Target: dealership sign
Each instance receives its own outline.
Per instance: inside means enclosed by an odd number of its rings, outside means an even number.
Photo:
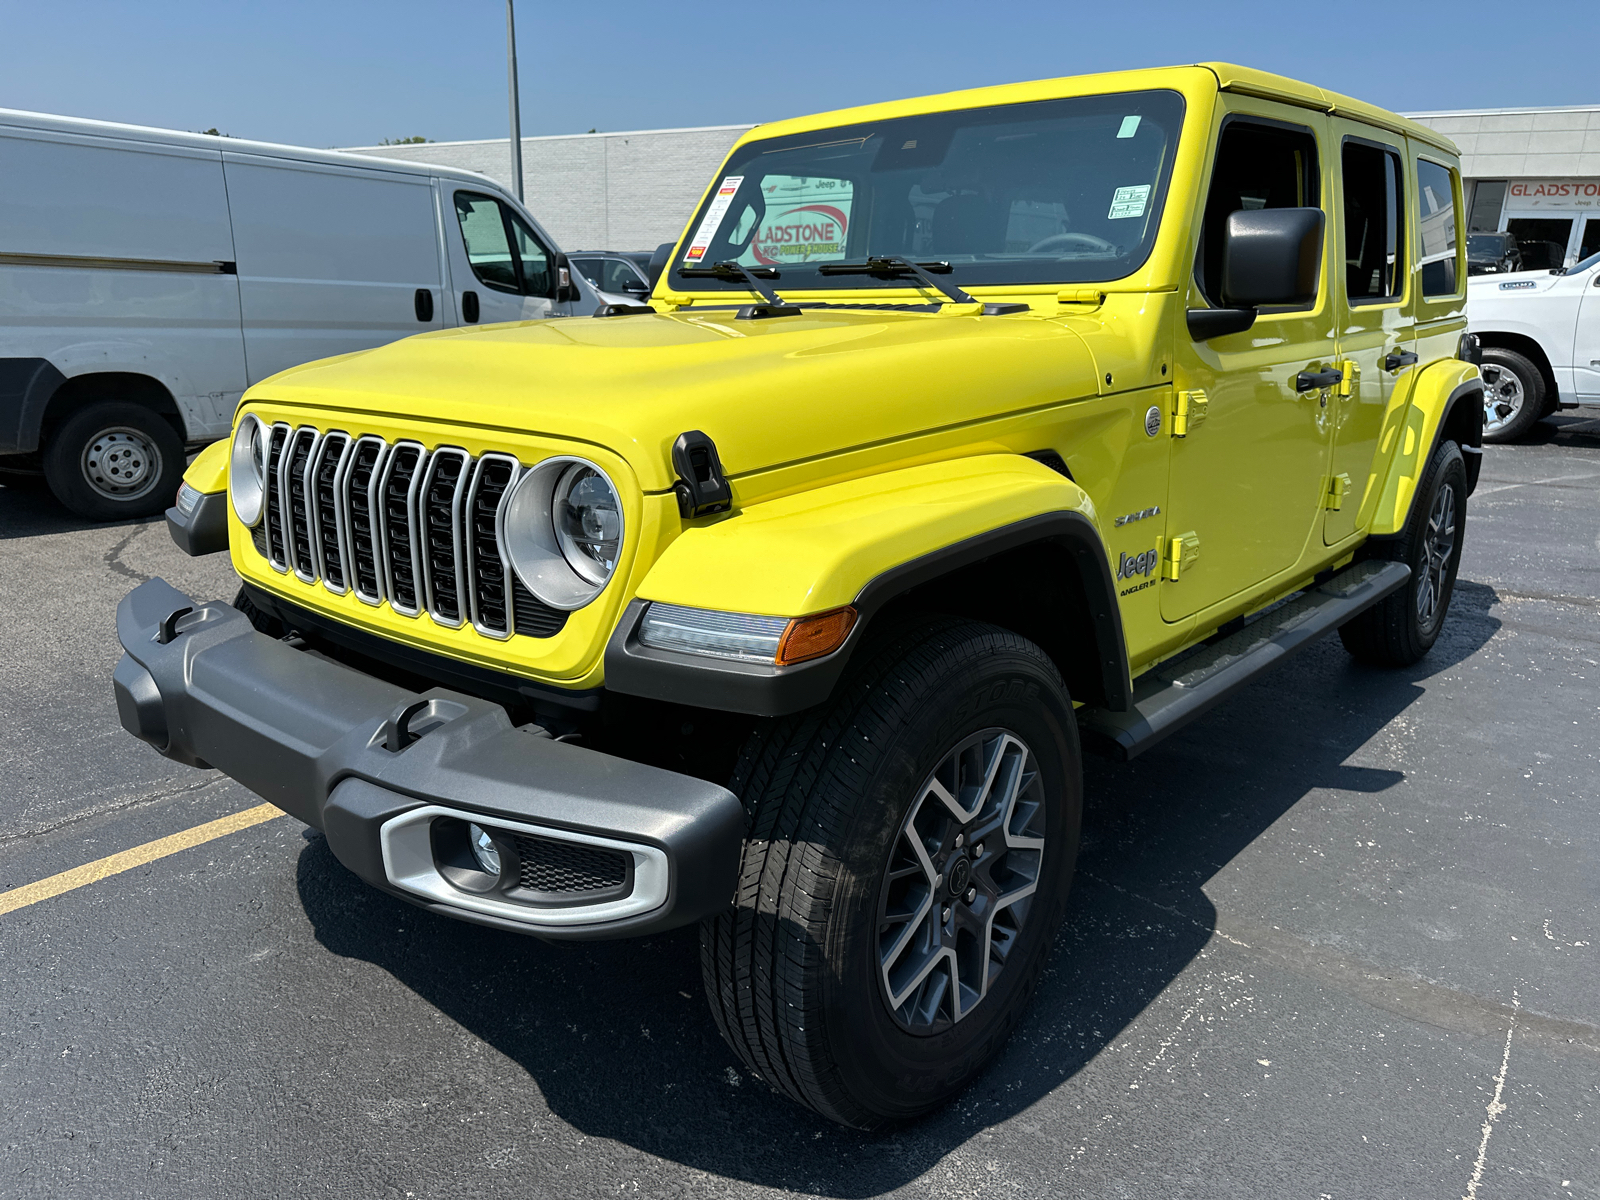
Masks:
[[[1600,208],[1600,180],[1524,180],[1511,182],[1507,190],[1507,207],[1521,210],[1532,209],[1585,209]]]

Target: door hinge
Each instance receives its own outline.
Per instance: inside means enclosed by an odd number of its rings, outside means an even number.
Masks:
[[[1176,392],[1171,431],[1174,437],[1183,438],[1203,424],[1207,414],[1208,396],[1204,390],[1188,390]]]
[[[1325,494],[1325,508],[1334,511],[1340,510],[1351,488],[1351,477],[1346,472],[1331,476]]]
[[[1342,397],[1350,397],[1354,392],[1359,379],[1360,369],[1360,364],[1352,360],[1345,360],[1340,364],[1342,377],[1337,387],[1337,394]]]
[[[1162,575],[1165,580],[1177,581],[1184,570],[1191,568],[1197,559],[1199,552],[1199,539],[1195,532],[1188,532],[1172,537],[1169,541],[1162,565]]]

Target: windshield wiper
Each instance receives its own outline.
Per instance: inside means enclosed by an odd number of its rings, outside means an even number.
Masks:
[[[953,283],[947,284],[935,279],[929,271],[944,274],[952,273],[952,266],[945,261],[915,262],[900,256],[870,256],[862,263],[826,263],[818,265],[819,274],[826,275],[862,274],[889,276],[915,275],[926,288],[940,292],[954,303],[976,303],[975,298]]]
[[[734,260],[724,260],[710,266],[680,267],[677,272],[680,277],[695,278],[715,278],[724,280],[745,282],[749,289],[775,309],[789,307],[774,289],[762,283],[761,279],[774,279],[779,277],[779,271],[770,267],[748,268]]]

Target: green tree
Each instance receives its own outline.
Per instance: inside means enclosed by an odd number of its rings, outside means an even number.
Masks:
[[[386,146],[418,144],[432,143],[433,139],[420,136],[412,136],[395,139],[385,139],[379,144]]]

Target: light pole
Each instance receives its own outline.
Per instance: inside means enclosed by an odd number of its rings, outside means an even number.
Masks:
[[[510,130],[511,169],[514,192],[519,201],[524,201],[523,175],[520,130],[520,113],[513,0],[506,0]]]

